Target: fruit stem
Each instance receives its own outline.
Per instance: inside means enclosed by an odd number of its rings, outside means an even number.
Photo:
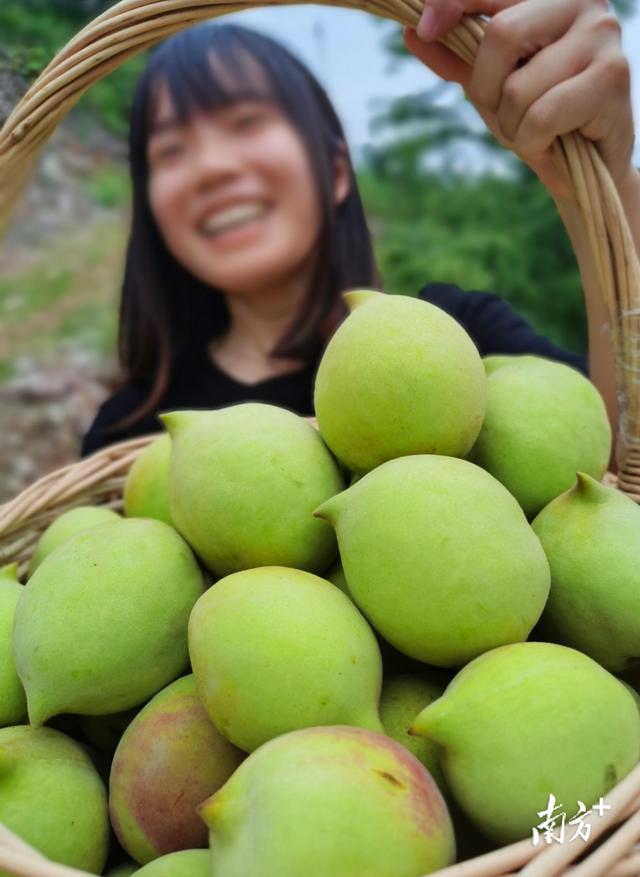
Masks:
[[[351,314],[357,307],[373,299],[384,295],[384,293],[375,290],[367,289],[355,289],[343,293],[343,298],[346,303]]]

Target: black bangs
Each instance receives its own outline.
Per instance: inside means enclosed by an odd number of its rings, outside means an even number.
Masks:
[[[166,87],[178,121],[184,124],[193,114],[210,112],[243,99],[274,100],[274,92],[263,67],[233,31],[233,25],[225,25],[224,29],[211,24],[182,33],[163,45],[154,53],[148,73],[149,92],[147,124],[152,127],[160,89]]]
[[[207,23],[178,34],[155,50],[139,85],[137,107],[145,121],[144,131],[139,130],[135,145],[139,149],[145,146],[152,128],[161,89],[165,86],[178,121],[185,124],[194,113],[210,112],[243,99],[267,100],[278,104],[295,127],[306,132],[308,142],[319,139],[325,149],[335,149],[343,137],[340,124],[324,95],[319,95],[317,85],[305,67],[281,45],[263,35],[233,24]]]

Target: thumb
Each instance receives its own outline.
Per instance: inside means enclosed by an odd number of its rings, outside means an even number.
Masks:
[[[403,32],[403,39],[406,49],[443,80],[460,83],[465,90],[468,86],[471,78],[472,68],[445,46],[437,42],[425,42],[419,38],[414,28],[404,27]]]

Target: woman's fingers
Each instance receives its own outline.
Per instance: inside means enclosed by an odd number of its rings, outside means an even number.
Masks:
[[[630,75],[627,59],[621,52],[612,53],[608,56],[602,56],[579,75],[556,85],[530,106],[522,119],[512,140],[513,148],[526,162],[528,156],[537,156],[551,145],[556,136],[578,130],[587,138],[596,142],[615,182],[623,179],[629,167],[633,145],[633,128],[631,118],[627,110]]]
[[[559,83],[573,78],[588,68],[599,51],[607,45],[614,46],[603,18],[590,16],[578,19],[573,27],[556,42],[541,50],[522,67],[510,73],[502,84],[496,115],[501,130],[506,138],[513,140],[524,115],[528,108]],[[474,96],[474,78],[472,74],[468,95],[472,100]]]
[[[465,11],[463,0],[450,0],[450,2],[442,2],[442,0],[430,0],[425,5],[416,29],[418,36],[425,41],[435,40],[442,36],[454,27],[460,20]]]
[[[454,53],[439,43],[426,43],[418,37],[415,30],[407,27],[403,29],[403,38],[407,50],[414,55],[423,63],[443,80],[456,82],[466,88],[470,80],[472,71],[471,67]]]
[[[496,112],[500,103],[502,87],[506,77],[518,68],[519,61],[529,59],[542,49],[557,41],[569,30],[576,19],[576,10],[582,0],[564,0],[560,2],[553,0],[528,0],[503,11],[489,22],[478,51],[468,91],[471,99]]]
[[[460,20],[463,14],[469,14],[478,13],[493,16],[500,11],[521,1],[522,0],[426,0],[425,6],[416,30],[421,39],[432,41],[440,38],[455,26]]]
[[[425,22],[424,15],[416,31],[405,29],[405,46],[443,79],[461,83],[472,101],[494,111],[498,110],[504,78],[518,68],[523,59],[528,59],[568,31],[585,0],[526,0],[428,0],[424,7],[433,33],[442,36],[458,24],[464,13],[480,11],[494,16],[488,23],[473,69],[469,72],[468,66],[430,37],[425,41]],[[433,30],[437,18],[437,30]]]
[[[634,140],[633,119],[631,109],[629,64],[621,49],[620,23],[608,9],[608,0],[428,0],[418,33],[407,28],[404,34],[406,48],[442,79],[459,83],[497,140],[524,160],[552,192],[563,193],[567,183],[555,165],[551,148],[556,137],[576,130],[595,143],[616,184],[628,176]],[[436,41],[458,23],[463,14],[476,12],[491,16],[472,68]],[[420,38],[420,30],[430,17],[427,42]]]

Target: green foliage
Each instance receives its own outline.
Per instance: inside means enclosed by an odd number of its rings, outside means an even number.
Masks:
[[[34,79],[48,64],[59,50],[98,14],[113,4],[110,0],[30,0],[0,0],[0,44],[6,51],[12,68],[30,80]],[[105,79],[93,86],[79,102],[80,109],[98,116],[105,126],[118,135],[123,135],[127,127],[128,109],[134,83],[144,63],[144,59],[139,56],[113,72]]]
[[[559,344],[579,352],[586,351],[586,320],[579,273],[570,243],[553,203],[533,174],[511,179],[488,175],[476,179],[450,178],[437,173],[425,174],[418,180],[414,179],[410,199],[397,180],[386,179],[361,168],[358,174],[360,188],[369,215],[380,229],[376,243],[376,253],[387,291],[415,295],[427,282],[451,282],[469,290],[493,291],[508,301],[540,332]]]
[[[14,368],[13,363],[4,360],[0,360],[0,386],[4,383],[8,383],[12,378],[14,374]]]
[[[586,315],[577,263],[568,237],[549,194],[525,165],[504,150],[486,129],[473,124],[469,108],[456,85],[441,83],[419,94],[393,101],[372,119],[371,130],[392,134],[382,146],[369,147],[357,175],[368,214],[377,229],[376,252],[387,290],[414,295],[427,281],[454,282],[463,288],[497,292],[538,330],[560,345],[583,353],[587,348]],[[470,173],[480,160],[498,158],[501,172]]]
[[[127,203],[131,194],[130,174],[123,168],[111,165],[105,165],[87,181],[87,192],[97,204],[106,208],[118,207]]]

